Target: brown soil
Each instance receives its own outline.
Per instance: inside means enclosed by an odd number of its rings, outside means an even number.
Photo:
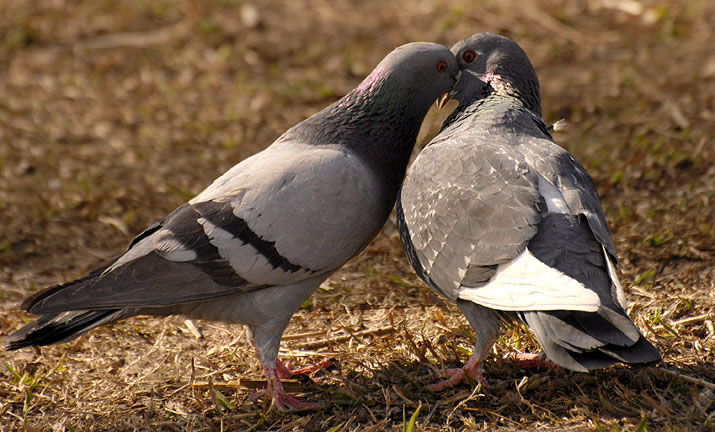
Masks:
[[[122,251],[133,235],[196,193],[235,163],[270,144],[281,132],[349,91],[395,46],[422,39],[449,45],[475,32],[490,31],[509,35],[524,47],[540,75],[546,121],[567,118],[569,127],[554,137],[587,167],[599,189],[620,258],[620,271],[630,304],[630,316],[663,353],[664,363],[654,367],[616,366],[589,374],[518,370],[500,356],[506,352],[539,350],[528,331],[520,327],[506,328],[486,363],[489,391],[465,385],[437,394],[425,390],[439,367],[460,365],[472,349],[471,331],[459,312],[426,289],[407,265],[394,226],[390,222],[369,248],[332,277],[295,316],[284,338],[282,357],[301,366],[330,356],[338,367],[317,384],[295,381],[289,387],[309,400],[326,400],[325,410],[282,415],[246,398],[264,379],[240,326],[169,319],[136,318],[99,328],[74,341],[56,346],[0,353],[0,430],[364,431],[409,430],[409,418],[417,412],[415,430],[553,430],[656,431],[715,430],[715,203],[715,1],[640,0],[444,1],[220,1],[76,2],[15,0],[0,7],[0,335],[7,335],[31,316],[17,311],[17,302],[37,289],[79,277]],[[435,133],[445,111],[429,115],[422,137]]]

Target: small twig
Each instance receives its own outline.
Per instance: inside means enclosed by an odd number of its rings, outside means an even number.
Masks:
[[[660,403],[645,393],[639,395],[639,397],[643,398],[649,406],[658,411],[662,415],[667,417],[673,415],[665,406],[665,404]]]
[[[476,399],[477,396],[485,396],[480,393],[483,387],[481,383],[478,383],[474,388],[470,395],[466,398],[460,401],[452,410],[447,416],[446,425],[448,425],[451,423],[451,419],[455,412],[468,402],[472,400]]]
[[[343,353],[337,352],[315,351],[299,350],[295,350],[288,348],[280,348],[279,352],[281,356],[302,357],[327,356],[338,356]]]
[[[685,375],[678,372],[672,371],[666,369],[660,368],[656,369],[671,375],[682,379],[688,382],[702,386],[715,391],[715,384],[709,382],[701,379]]]
[[[151,422],[150,420],[153,415],[154,408],[155,390],[154,386],[152,386],[151,389],[151,393],[150,398],[145,414],[145,421],[147,430],[151,430]]]
[[[4,412],[11,416],[16,418],[17,419],[21,422],[25,421],[24,420],[23,417],[17,414],[16,414],[9,410],[7,410]]]
[[[154,30],[143,32],[130,32],[109,34],[90,39],[79,41],[74,44],[73,49],[79,51],[87,50],[112,49],[123,47],[128,47],[141,48],[152,45],[157,45],[169,42],[177,37],[187,33],[191,27],[191,22],[181,22]]]
[[[363,432],[369,432],[380,431],[385,430],[385,427],[390,423],[390,419],[384,419],[379,421],[376,419],[374,420],[375,424],[369,427],[370,428],[363,429]],[[372,415],[371,411],[367,407],[366,405],[363,405],[371,414]]]
[[[648,298],[653,299],[655,298],[655,295],[640,288],[636,286],[629,286],[629,291]]]
[[[183,320],[186,327],[193,336],[199,339],[203,337],[202,333],[190,319]]]
[[[191,360],[191,373],[190,378],[189,385],[193,385],[196,376],[195,361],[194,357],[192,355]]]
[[[692,157],[694,159],[698,156],[703,149],[707,141],[706,137],[702,135],[701,139],[697,145],[693,152]]]
[[[308,337],[318,336],[323,335],[327,333],[327,331],[323,330],[319,331],[315,331],[309,332],[284,335],[282,337],[283,340],[302,339]]]
[[[177,388],[166,396],[167,401],[169,399],[178,393],[179,393],[187,388],[188,388],[192,385],[190,384],[185,384]]]
[[[332,338],[328,338],[300,344],[296,348],[303,349],[314,349],[341,343],[357,337],[371,335],[378,336],[392,333],[395,331],[395,327],[391,326],[376,329],[372,329],[355,332],[351,334]]]
[[[243,378],[238,381],[222,382],[213,382],[212,377],[208,377],[208,382],[196,382],[191,386],[195,389],[205,389],[223,391],[233,391],[237,389],[252,390],[257,390],[264,389],[267,384],[267,380],[263,379],[249,379]],[[284,390],[293,392],[302,390],[306,387],[302,383],[294,379],[282,379],[281,382],[284,388]]]
[[[305,426],[308,421],[310,421],[310,417],[306,416],[300,416],[292,421],[284,425],[279,429],[276,430],[276,432],[284,432],[297,430],[301,430]],[[276,425],[279,423],[277,422],[274,424]],[[271,430],[275,430],[272,428],[271,426]]]
[[[201,415],[206,425],[208,425],[210,429],[214,432],[219,432],[219,431],[214,425],[212,421],[207,417],[206,413],[201,413]]]
[[[702,322],[711,317],[711,314],[703,314],[695,316],[683,318],[675,321],[672,321],[668,324],[672,327],[673,326],[687,325]],[[663,330],[667,328],[661,324],[659,324],[651,327],[655,330]]]
[[[151,348],[143,355],[138,357],[133,361],[127,365],[123,366],[123,371],[128,371],[136,364],[141,361],[146,362],[146,358],[150,358],[151,354],[159,347],[163,341],[166,334],[166,327],[163,327],[160,334],[156,339]],[[137,383],[136,381],[130,385],[130,387]]]
[[[213,404],[214,404],[215,408],[219,414],[223,414],[223,410],[218,401],[217,395],[214,386],[212,377],[210,377],[209,376],[207,385],[208,387],[209,395]]]
[[[426,418],[424,419],[424,423],[426,424],[430,424],[429,422],[436,411],[440,406],[444,405],[445,404],[441,401],[437,401],[432,407]]]
[[[417,407],[418,405],[417,403],[407,398],[397,386],[398,385],[394,385],[393,384],[392,389],[406,404],[412,407]]]
[[[509,422],[517,426],[523,427],[525,425],[512,419],[499,414],[493,411],[487,409],[476,407],[464,407],[465,412],[466,411],[475,411],[480,412],[487,413],[494,416],[507,422]]]
[[[164,365],[173,353],[170,349],[164,359],[160,362],[149,372],[136,378],[136,379],[127,386],[127,389],[134,387],[137,383],[145,379],[164,367]]]

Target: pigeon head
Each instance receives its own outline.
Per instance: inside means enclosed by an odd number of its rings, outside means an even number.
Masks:
[[[426,112],[435,100],[443,94],[450,92],[461,74],[458,63],[453,54],[443,46],[435,43],[415,42],[398,47],[385,57],[373,71],[352,93],[357,96],[367,95],[371,97],[378,97],[381,103],[385,103],[385,98],[391,98],[396,96],[408,99],[414,104],[418,104],[419,112]]]
[[[520,100],[525,107],[537,115],[541,114],[540,103],[539,82],[533,67],[524,51],[513,41],[506,37],[489,33],[479,33],[459,41],[452,47],[452,51],[459,63],[461,69],[466,72],[455,90],[455,98],[462,104],[468,104],[484,95],[484,83],[490,85],[495,92],[515,97]]]
[[[380,153],[379,148],[402,152],[406,147],[409,154],[416,139],[422,120],[433,103],[442,95],[451,91],[461,74],[458,62],[448,48],[437,43],[408,43],[397,48],[387,55],[359,85],[341,99],[289,130],[284,137],[288,139],[296,138],[305,143],[329,143],[351,147],[362,153],[376,155]]]
[[[450,50],[440,44],[420,42],[416,42],[400,46],[387,55],[361,83],[343,98],[316,116],[327,115],[340,120],[340,126],[332,129],[355,143],[384,147],[388,143],[388,148],[411,151],[424,117],[434,102],[452,91],[461,74],[458,62]],[[355,137],[365,138],[365,134],[369,134],[369,140],[361,139],[355,141]]]

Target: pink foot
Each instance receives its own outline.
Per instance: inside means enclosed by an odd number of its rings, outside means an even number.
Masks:
[[[283,391],[279,392],[275,390],[273,392],[273,402],[276,408],[280,411],[294,411],[318,409],[323,407],[325,403],[319,402],[304,402],[289,394]],[[250,394],[248,399],[253,402],[265,396],[268,390],[262,390],[251,394]]]
[[[276,408],[280,411],[287,411],[310,410],[321,408],[325,405],[321,402],[304,402],[284,392],[279,393],[275,393],[273,398]]]
[[[312,365],[297,369],[290,369],[290,364],[286,363],[286,365],[277,359],[275,364],[276,372],[279,378],[284,379],[289,378],[295,375],[302,375],[309,376],[313,373],[327,368],[334,364],[328,359],[324,359]]]
[[[309,375],[316,372],[329,368],[333,366],[333,362],[328,359],[324,359],[312,365],[297,369],[291,369],[290,371],[292,374]],[[286,367],[290,368],[290,365],[286,363]]]
[[[438,372],[439,378],[447,378],[444,380],[427,386],[430,391],[441,391],[447,388],[454,387],[462,382],[471,383],[475,382],[487,388],[490,386],[487,381],[483,376],[480,369],[481,362],[472,354],[462,368],[453,368],[441,370]]]
[[[552,362],[546,359],[542,353],[527,353],[511,352],[504,355],[504,358],[512,360],[518,367],[526,369],[532,368],[543,369],[553,369],[557,366]]]
[[[253,393],[249,396],[249,400],[254,401],[264,396],[271,397],[273,403],[277,410],[282,411],[289,411],[308,410],[320,408],[325,405],[321,402],[304,402],[286,393],[283,389],[277,368],[266,369],[267,384],[265,390]],[[285,366],[281,364],[282,367],[288,370]]]

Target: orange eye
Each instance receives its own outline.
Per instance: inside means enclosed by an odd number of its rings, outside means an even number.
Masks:
[[[440,61],[442,62],[437,63],[436,68],[437,71],[441,73],[446,71],[448,68],[448,66],[446,62],[444,61]]]
[[[468,51],[464,52],[462,57],[463,59],[466,63],[470,63],[474,61],[477,57],[477,54],[473,51]]]

